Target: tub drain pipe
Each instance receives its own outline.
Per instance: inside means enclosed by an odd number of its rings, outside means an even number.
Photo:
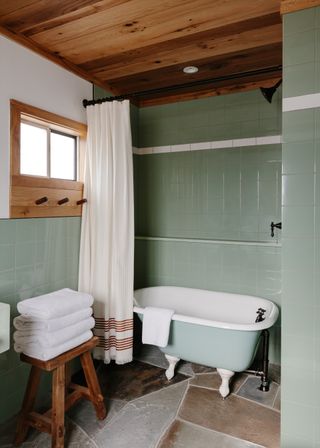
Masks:
[[[256,376],[260,376],[261,378],[261,383],[258,389],[264,392],[270,391],[269,390],[270,383],[268,375],[269,363],[268,355],[269,349],[269,331],[267,330],[263,330],[261,334],[263,347],[262,345],[263,354],[262,363],[262,368],[260,371],[254,370],[246,370],[245,373],[253,374]]]
[[[263,330],[262,333],[263,342],[263,346],[262,350],[263,350],[262,371],[261,381],[260,390],[265,392],[269,391],[269,386],[270,384],[268,375],[269,363],[268,355],[269,351],[269,331],[267,330]]]

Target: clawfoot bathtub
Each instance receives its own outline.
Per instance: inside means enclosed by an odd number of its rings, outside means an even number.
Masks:
[[[134,292],[135,304],[134,311],[143,320],[144,307],[149,306],[175,309],[171,324],[169,342],[165,348],[161,348],[169,364],[166,375],[169,380],[173,377],[176,364],[180,359],[212,367],[216,367],[222,381],[219,391],[223,398],[229,394],[229,382],[234,373],[243,371],[249,368],[255,356],[261,332],[269,328],[276,322],[278,315],[278,307],[269,300],[251,296],[186,288],[161,286],[139,289]]]

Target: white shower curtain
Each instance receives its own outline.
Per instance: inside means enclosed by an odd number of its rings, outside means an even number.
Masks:
[[[99,337],[99,344],[94,353],[95,358],[103,360],[107,363],[114,359],[119,364],[132,361],[133,327],[133,273],[134,239],[133,184],[132,149],[130,123],[129,100],[102,103],[87,107],[88,134],[85,167],[84,196],[88,201],[84,208],[82,221],[79,274],[79,290],[91,293],[94,297],[95,334]]]

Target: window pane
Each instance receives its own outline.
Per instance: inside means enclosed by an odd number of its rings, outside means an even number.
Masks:
[[[20,173],[23,174],[30,175],[47,176],[47,130],[43,128],[21,122],[21,131],[20,154]]]
[[[61,134],[51,131],[50,138],[51,138],[50,155],[50,177],[62,179],[76,180],[76,137]]]

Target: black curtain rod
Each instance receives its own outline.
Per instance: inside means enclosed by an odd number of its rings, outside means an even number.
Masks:
[[[82,103],[85,108],[88,106],[117,100],[120,101],[141,96],[156,94],[173,91],[185,88],[195,87],[223,81],[228,80],[236,79],[248,76],[256,76],[261,74],[265,74],[277,72],[282,72],[282,64],[277,66],[269,67],[252,71],[237,73],[214,78],[196,81],[191,82],[186,84],[182,84],[161,88],[152,89],[143,91],[124,94],[123,95],[106,97],[95,100],[90,100],[84,99]]]

